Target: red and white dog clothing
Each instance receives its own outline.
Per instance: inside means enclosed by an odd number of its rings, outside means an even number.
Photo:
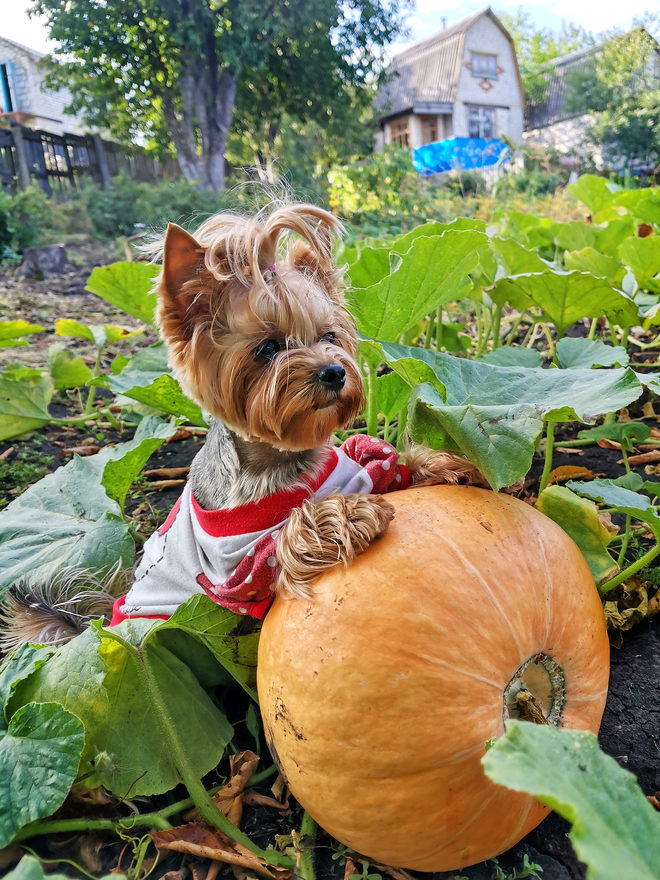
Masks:
[[[132,617],[167,618],[185,601],[194,595],[205,593],[217,603],[236,613],[262,619],[274,597],[274,585],[278,572],[276,541],[292,510],[308,499],[317,500],[333,494],[378,494],[409,487],[411,479],[409,468],[398,463],[395,449],[377,438],[355,435],[338,448],[329,447],[322,469],[313,479],[303,477],[304,487],[281,490],[256,502],[234,508],[206,511],[199,506],[188,484],[163,525],[147,541],[129,593],[115,602],[111,626]]]

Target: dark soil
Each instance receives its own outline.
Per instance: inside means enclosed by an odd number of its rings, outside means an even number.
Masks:
[[[644,794],[653,795],[660,789],[660,692],[657,686],[660,661],[658,619],[647,621],[624,634],[619,648],[613,648],[610,692],[599,739],[604,750],[636,775]],[[71,255],[79,262],[66,275],[46,281],[18,281],[10,270],[0,269],[0,319],[22,318],[48,327],[24,348],[0,349],[0,365],[13,360],[45,367],[47,346],[60,338],[53,335],[52,322],[56,317],[70,317],[90,323],[116,323],[134,327],[138,324],[83,289],[91,267],[123,257],[110,247],[90,242]],[[0,491],[7,504],[29,484],[69,460],[71,447],[104,445],[130,439],[133,433],[130,425],[122,432],[92,424],[82,429],[48,427],[33,434],[0,444]],[[554,813],[514,848],[497,859],[506,874],[522,868],[524,856],[543,869],[542,880],[582,880],[587,873],[576,859],[567,835],[571,827]],[[127,500],[127,512],[134,517],[145,537],[162,522],[181,491],[180,485],[156,491],[141,477]],[[571,453],[554,452],[553,465],[580,465],[611,478],[623,474],[620,451],[590,446]],[[299,824],[299,819],[262,806],[247,809],[244,826],[261,847]],[[171,442],[164,443],[147,464],[146,469],[187,466],[199,449],[204,437],[182,433]],[[317,869],[319,880],[341,880],[345,872],[341,859],[331,860],[337,844],[322,835],[318,841]],[[445,880],[458,875],[473,880],[491,880],[497,876],[492,861],[450,874],[420,875]],[[39,840],[39,850],[64,858],[79,852],[77,843]],[[161,877],[166,870],[177,871],[191,860],[173,853],[161,863],[153,877]],[[117,845],[102,849],[103,874],[117,863]],[[525,492],[534,494],[543,462],[537,456]],[[78,401],[60,397],[55,404],[63,411],[74,409]],[[575,436],[578,429],[573,426],[558,437],[557,445]],[[66,342],[84,355],[92,351],[86,343]],[[636,469],[644,479],[654,479],[642,466]],[[191,876],[187,867],[177,878]]]

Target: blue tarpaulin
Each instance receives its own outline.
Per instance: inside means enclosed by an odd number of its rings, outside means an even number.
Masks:
[[[509,161],[511,157],[511,150],[501,139],[465,138],[451,138],[442,141],[431,143],[415,149],[413,153],[413,165],[418,172],[425,176],[432,174],[456,169],[465,170],[485,167]]]

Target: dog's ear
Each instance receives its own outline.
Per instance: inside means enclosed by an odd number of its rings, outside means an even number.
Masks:
[[[312,248],[308,242],[300,239],[290,242],[288,250],[288,261],[295,269],[318,279],[330,296],[343,303],[343,296],[341,292],[341,279],[343,275],[343,270],[338,268],[333,261],[331,251],[331,237],[329,228],[320,222],[316,230],[317,246]]]
[[[204,249],[191,235],[178,225],[169,222],[164,241],[161,285],[174,300],[178,298],[184,285],[199,276],[204,268]]]
[[[207,321],[209,312],[208,291],[210,276],[205,266],[205,249],[190,234],[176,224],[169,223],[164,240],[162,268],[159,286],[160,300],[157,315],[157,319],[165,338],[168,342],[181,337],[190,338],[196,326]]]

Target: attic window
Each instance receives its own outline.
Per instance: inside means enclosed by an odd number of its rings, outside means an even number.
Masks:
[[[497,66],[497,55],[472,52],[471,71],[473,76],[481,78],[490,78],[497,79],[498,75]]]

